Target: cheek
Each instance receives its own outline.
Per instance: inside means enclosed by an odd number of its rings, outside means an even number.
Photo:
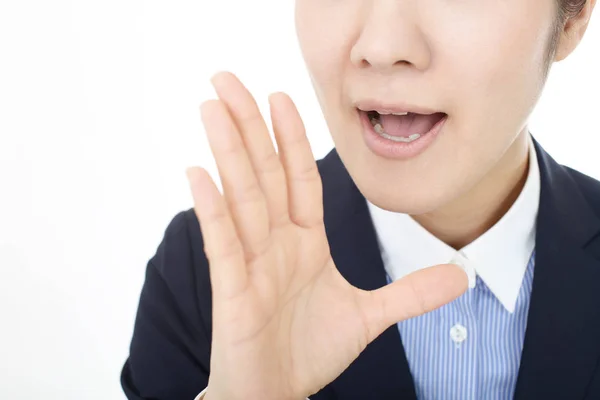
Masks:
[[[344,67],[342,55],[338,53],[334,53],[319,45],[308,48],[304,51],[304,57],[307,69],[309,73],[313,89],[331,135],[335,138],[335,133],[339,131],[339,124],[348,123],[348,115],[341,111],[347,108],[348,100],[343,83],[343,79],[346,75],[341,71]],[[336,48],[336,52],[340,51]]]
[[[343,78],[347,75],[346,70],[349,66],[349,56],[352,41],[356,34],[356,28],[360,14],[359,2],[345,4],[341,6],[338,1],[326,0],[297,0],[295,19],[297,34],[301,51],[316,92],[319,97],[329,97],[334,96],[338,98],[343,95],[341,91]]]
[[[487,135],[486,140],[500,132],[516,135],[526,122],[542,90],[542,65],[546,47],[547,37],[550,28],[543,17],[537,17],[533,20],[522,17],[487,20],[485,23],[477,22],[453,30],[446,28],[447,32],[452,32],[451,37],[443,39],[449,41],[441,46],[439,63],[450,93],[456,94],[452,101],[457,108],[456,115],[460,117],[463,127],[457,134],[464,135],[462,143],[472,145]],[[498,138],[492,140],[507,140]]]

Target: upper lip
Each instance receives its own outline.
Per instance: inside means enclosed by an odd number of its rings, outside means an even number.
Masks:
[[[419,114],[426,114],[424,115],[439,113],[444,113],[441,111],[435,110],[425,107],[411,104],[404,102],[383,102],[378,100],[366,99],[355,102],[354,105],[360,110],[367,112],[372,111],[376,111],[380,113],[390,114],[391,113],[400,113],[409,112]]]

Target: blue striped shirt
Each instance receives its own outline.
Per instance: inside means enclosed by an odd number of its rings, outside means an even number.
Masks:
[[[516,383],[524,337],[529,305],[535,259],[535,249],[529,260],[514,312],[507,311],[485,284],[479,275],[476,279],[476,286],[455,300],[427,314],[400,322],[398,326],[415,385],[418,400],[438,400],[442,399],[471,400],[481,399],[490,400],[505,400],[512,399]],[[462,329],[451,329],[459,324]]]

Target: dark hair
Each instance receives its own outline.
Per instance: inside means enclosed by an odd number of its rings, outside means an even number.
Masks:
[[[571,18],[578,15],[581,11],[585,5],[587,0],[558,0],[558,11],[557,15],[558,23],[561,25],[565,23],[567,19]]]

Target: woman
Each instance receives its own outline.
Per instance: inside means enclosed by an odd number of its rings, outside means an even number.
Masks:
[[[296,0],[296,24],[300,47],[336,148],[315,163],[298,113],[289,97],[279,92],[270,97],[272,121],[278,149],[276,153],[254,99],[232,73],[218,73],[212,80],[220,99],[203,102],[201,113],[224,188],[223,197],[202,167],[187,170],[196,206],[175,216],[147,270],[129,356],[121,375],[124,392],[131,399],[279,400],[313,399],[598,399],[600,394],[600,182],[556,163],[530,135],[526,123],[543,89],[551,64],[567,57],[578,44],[586,30],[596,0],[534,0],[441,2],[425,1],[350,1]]]

